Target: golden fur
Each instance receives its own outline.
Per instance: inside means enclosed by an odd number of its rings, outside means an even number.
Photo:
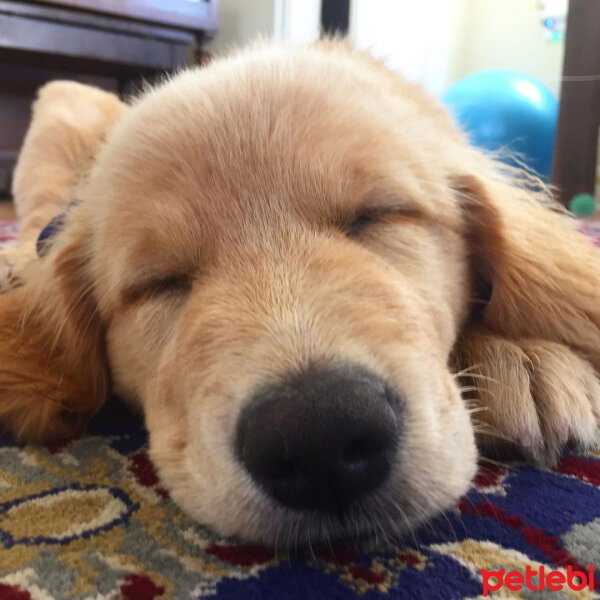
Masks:
[[[0,423],[19,438],[36,441],[80,431],[103,402],[109,377],[120,394],[143,410],[150,435],[150,452],[173,498],[194,517],[224,533],[275,544],[300,534],[315,538],[363,533],[378,525],[388,531],[411,526],[452,504],[468,487],[476,467],[475,428],[484,443],[505,438],[538,462],[552,462],[567,443],[595,446],[600,395],[600,255],[565,216],[543,206],[525,178],[523,187],[493,161],[470,147],[444,110],[418,88],[342,42],[325,41],[304,49],[262,44],[198,70],[190,70],[144,94],[127,108],[112,95],[77,84],[56,81],[41,90],[15,178],[15,199],[22,222],[19,249],[4,256],[5,271],[17,270],[0,299]],[[345,522],[281,508],[261,493],[235,459],[231,441],[237,417],[254,390],[308,365],[346,360],[365,366],[397,388],[405,405],[405,440],[389,480]],[[42,260],[35,257],[33,243],[41,227],[76,195],[82,199]],[[459,368],[476,390],[471,401],[461,399]]]

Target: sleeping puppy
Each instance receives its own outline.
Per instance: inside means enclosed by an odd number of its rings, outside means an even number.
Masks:
[[[112,95],[74,83],[56,82],[41,89],[15,176],[14,194],[22,225],[18,249],[2,259],[19,275],[0,297],[0,425],[19,439],[34,441],[77,434],[104,402],[109,381],[117,392],[143,411],[150,436],[150,453],[170,494],[191,516],[221,532],[268,544],[370,535],[373,531],[400,532],[452,505],[467,490],[476,467],[476,432],[484,446],[504,440],[539,464],[552,464],[566,445],[589,449],[597,443],[600,402],[600,254],[566,216],[549,209],[545,191],[531,178],[511,171],[470,147],[444,110],[421,90],[343,42],[326,41],[302,49],[264,44],[173,78],[125,106]],[[60,212],[62,224],[35,249],[40,230]],[[469,400],[463,399],[461,373],[468,377]]]

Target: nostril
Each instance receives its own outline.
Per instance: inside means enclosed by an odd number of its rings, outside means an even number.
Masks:
[[[369,437],[363,437],[351,442],[344,450],[342,456],[342,460],[346,468],[351,469],[357,469],[367,467],[371,461],[383,452],[384,450],[380,441]]]

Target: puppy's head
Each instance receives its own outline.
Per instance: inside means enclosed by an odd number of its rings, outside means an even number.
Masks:
[[[194,517],[224,533],[272,543],[306,535],[311,539],[365,534],[377,528],[389,531],[412,525],[454,502],[466,489],[475,469],[475,447],[468,415],[447,365],[448,355],[467,311],[469,282],[459,207],[449,182],[457,136],[436,107],[416,90],[399,82],[381,67],[343,49],[282,50],[261,49],[182,75],[142,98],[116,128],[98,160],[87,194],[93,276],[114,380],[123,395],[140,399],[150,432],[151,454],[175,500]]]

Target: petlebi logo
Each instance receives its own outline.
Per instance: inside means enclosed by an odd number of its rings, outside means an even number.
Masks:
[[[575,570],[569,565],[566,570],[547,570],[541,564],[537,570],[527,565],[524,575],[521,571],[507,571],[503,569],[495,571],[481,569],[483,581],[483,596],[487,597],[489,593],[503,589],[514,591],[519,591],[525,588],[532,591],[561,591],[566,586],[572,590],[579,591],[586,589],[594,592],[595,586],[594,575],[595,565],[587,565],[587,571]]]

